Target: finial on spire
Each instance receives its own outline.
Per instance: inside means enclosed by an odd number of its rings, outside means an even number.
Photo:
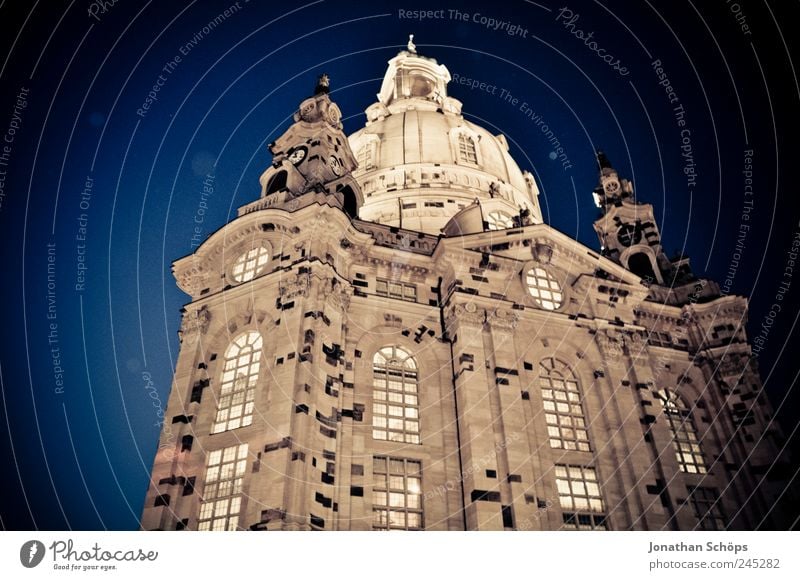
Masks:
[[[409,36],[409,40],[407,46],[408,51],[411,53],[416,54],[416,46],[414,42],[413,43],[414,34],[410,34]]]
[[[316,95],[321,94],[328,94],[330,89],[330,80],[327,74],[324,73],[318,77],[318,79],[314,94]]]

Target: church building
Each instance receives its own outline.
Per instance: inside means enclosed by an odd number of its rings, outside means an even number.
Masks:
[[[587,247],[543,222],[536,179],[511,158],[507,139],[463,118],[461,102],[448,94],[449,70],[410,46],[390,60],[376,102],[366,109],[366,126],[345,136],[339,107],[330,99],[328,77],[321,76],[312,96],[302,100],[287,131],[269,146],[273,161],[260,178],[261,195],[172,267],[178,286],[192,298],[182,311],[181,345],[141,523],[145,530],[706,530],[780,527],[774,505],[783,488],[775,463],[782,443],[745,334],[747,299],[721,293],[717,283],[693,275],[687,258],[666,256],[652,206],[637,199],[631,182],[620,176],[603,153],[597,155],[599,178],[593,194],[599,209],[597,247]]]

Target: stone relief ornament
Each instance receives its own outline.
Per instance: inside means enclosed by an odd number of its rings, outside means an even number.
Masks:
[[[644,359],[648,357],[647,342],[641,334],[637,332],[633,332],[623,336],[623,341],[629,355],[632,359],[634,363],[638,362],[640,359]]]
[[[331,104],[328,108],[326,112],[326,119],[328,123],[335,127],[339,126],[341,119],[341,112],[339,108],[336,104]]]
[[[497,310],[487,313],[487,318],[491,326],[498,329],[509,331],[516,329],[520,318],[518,314],[507,309],[497,309]]]
[[[532,246],[532,255],[535,260],[542,264],[549,264],[552,258],[553,251],[551,246],[545,244],[537,243]]]
[[[483,325],[486,320],[486,310],[479,308],[473,303],[467,303],[465,304],[456,304],[453,308],[447,322],[448,327],[456,323],[456,322],[478,326]]]
[[[717,374],[720,376],[738,376],[743,375],[746,371],[750,360],[745,356],[741,356],[733,354],[727,354],[717,362]],[[715,364],[713,360],[711,364]]]
[[[197,310],[188,312],[184,314],[180,331],[182,337],[187,337],[191,335],[204,334],[207,332],[211,319],[211,313],[206,305]]]
[[[308,273],[298,273],[293,277],[289,277],[285,280],[281,281],[279,287],[279,294],[282,301],[289,300],[299,296],[307,296],[309,291],[310,283],[310,277]]]
[[[623,341],[618,335],[616,331],[610,329],[605,331],[601,330],[596,333],[596,340],[602,355],[605,360],[616,360],[620,358],[624,355],[623,345]]]
[[[317,104],[316,99],[310,98],[302,102],[294,118],[296,122],[301,120],[308,122],[313,122],[318,119]]]
[[[321,288],[323,299],[337,309],[341,311],[348,311],[350,300],[350,294],[349,289],[335,278],[331,277],[324,279]]]

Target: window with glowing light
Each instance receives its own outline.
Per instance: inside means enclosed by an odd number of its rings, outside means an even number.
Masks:
[[[232,277],[237,282],[246,282],[251,280],[261,273],[269,260],[269,252],[267,248],[263,246],[258,246],[239,256],[234,263],[232,270]]]
[[[593,467],[556,464],[555,468],[556,484],[563,516],[563,527],[568,529],[589,530],[599,529],[604,530],[608,529],[604,505],[596,472]]]
[[[700,445],[696,428],[689,410],[681,398],[674,391],[663,389],[656,393],[657,397],[662,403],[664,415],[667,419],[671,433],[677,461],[681,470],[687,473],[707,474],[707,464]]]
[[[213,451],[209,455],[206,470],[204,487],[198,519],[198,531],[219,531],[236,530],[238,526],[241,503],[241,496],[243,480],[246,469],[248,447],[247,443]]]
[[[500,230],[512,228],[515,225],[512,217],[504,212],[498,211],[492,211],[487,214],[486,219],[488,230]]]
[[[541,267],[533,267],[526,272],[525,279],[528,291],[538,305],[547,310],[555,310],[561,307],[563,300],[563,292],[561,286],[554,276],[545,269]]]
[[[416,444],[420,444],[419,408],[418,393],[418,371],[416,361],[407,351],[395,346],[389,346],[380,349],[373,357],[373,439]]]
[[[255,390],[258,379],[261,357],[262,339],[261,334],[253,330],[242,334],[233,340],[226,350],[221,380],[221,385],[216,415],[211,432],[218,433],[250,425],[253,417]]]
[[[546,358],[540,364],[539,382],[541,391],[550,444],[551,448],[584,451],[591,451],[578,381],[573,372],[567,364],[554,358]]]
[[[373,514],[373,528],[380,530],[423,530],[423,519],[421,481],[421,465],[419,461],[381,456],[374,456],[373,461],[373,492],[372,496]]]

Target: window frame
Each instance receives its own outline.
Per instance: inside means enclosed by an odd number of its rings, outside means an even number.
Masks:
[[[376,278],[375,294],[378,296],[396,299],[411,302],[417,302],[417,285],[397,280],[393,280],[385,278]],[[399,292],[391,290],[393,285],[399,288]],[[413,290],[413,299],[411,296]]]
[[[380,139],[377,135],[371,134],[364,134],[359,140],[355,147],[350,148],[354,151],[355,159],[358,164],[355,171],[359,173],[377,169],[379,165],[380,155]],[[369,165],[362,166],[358,161],[361,150],[368,151]]]
[[[465,167],[480,168],[484,165],[480,148],[481,135],[475,131],[465,126],[453,128],[450,132],[450,138],[453,157],[456,165],[460,165]],[[472,153],[474,153],[474,162],[470,159],[462,157],[461,142],[462,138],[470,140],[473,146]]]
[[[671,436],[671,442],[680,471],[684,473],[698,475],[707,475],[709,468],[698,430],[691,411],[682,397],[672,389],[665,388],[657,390],[655,394],[662,406],[662,414],[666,417]]]
[[[371,408],[372,426],[372,437],[374,441],[418,445],[422,444],[419,395],[420,391],[419,376],[419,367],[413,355],[402,347],[395,344],[384,346],[376,350],[372,358],[372,404]],[[385,361],[379,363],[379,357]]]
[[[231,252],[236,255],[231,261],[226,272],[226,277],[232,284],[239,285],[252,281],[262,275],[267,267],[273,260],[273,249],[271,244],[265,239],[259,239],[254,241],[251,245],[245,244],[240,244]],[[263,250],[266,259],[262,264],[258,264],[258,257],[256,257],[256,263],[250,271],[246,266],[240,274],[236,274],[236,269],[240,262],[244,259],[245,263],[250,260],[245,258],[250,252]],[[247,278],[243,276],[252,271],[252,276]]]
[[[204,485],[198,512],[198,531],[228,531],[238,529],[242,510],[242,505],[244,478],[247,472],[248,452],[248,443],[243,443],[211,451],[206,458],[206,468],[204,474]],[[227,466],[232,466],[232,471],[228,472]],[[222,493],[223,484],[227,485]],[[232,458],[228,453],[232,451]],[[216,470],[216,475],[212,475]]]
[[[403,458],[386,455],[374,455],[373,459],[372,476],[372,510],[373,514],[372,529],[388,531],[395,530],[424,530],[423,479],[422,462],[417,459]],[[402,514],[403,524],[392,524],[392,515],[396,516]],[[402,498],[402,505],[391,505]],[[417,525],[412,525],[412,519],[416,520]]]
[[[517,226],[514,222],[514,216],[502,210],[490,210],[485,214],[486,231],[501,231],[513,228]],[[501,219],[503,223],[500,224]]]
[[[596,467],[589,465],[563,464],[554,464],[554,475],[559,503],[562,512],[563,528],[581,530],[610,530],[606,508],[606,504],[602,494],[602,486]],[[576,500],[585,500],[585,506],[578,503]],[[565,502],[565,498],[569,498],[569,506]],[[590,486],[597,489],[590,492]]]
[[[716,488],[707,486],[693,486],[689,485],[687,489],[689,495],[688,500],[692,507],[695,518],[698,520],[698,527],[703,530],[708,530],[723,531],[727,530],[728,520],[718,492]],[[698,497],[698,492],[701,492],[702,497]],[[701,513],[701,507],[705,509]],[[707,525],[710,520],[711,526]]]
[[[255,330],[247,330],[240,333],[230,341],[225,350],[221,370],[219,375],[220,387],[215,400],[216,408],[210,431],[211,435],[218,434],[252,425],[255,408],[255,394],[261,374],[262,362],[264,358],[262,333]],[[247,383],[243,386],[238,386],[242,376],[238,374],[241,369],[246,369],[244,377]],[[231,418],[231,412],[239,408],[241,413]],[[248,357],[245,366],[241,364],[244,356]],[[226,378],[229,373],[234,373],[232,377]],[[238,343],[244,339],[243,345]],[[241,393],[241,401],[238,400]]]
[[[583,392],[578,375],[570,365],[553,356],[540,359],[537,379],[540,391],[548,434],[548,442],[551,449],[592,453],[593,449],[589,432],[587,416]],[[556,439],[561,445],[553,445]],[[574,448],[566,444],[574,442]],[[563,383],[563,388],[559,387],[558,382]],[[569,388],[570,383],[575,388]],[[558,395],[563,392],[563,397]],[[561,409],[566,406],[566,410]],[[582,433],[583,437],[578,436]]]
[[[558,312],[564,309],[568,301],[567,280],[561,271],[553,267],[549,264],[542,264],[538,262],[528,262],[522,269],[520,277],[527,298],[533,305],[542,310],[550,312]],[[538,279],[544,279],[548,282],[547,287],[537,284],[536,286],[537,292],[536,296],[531,290],[531,285],[529,281],[530,273],[536,270],[540,270],[546,274],[542,276],[537,273],[534,276]],[[547,298],[540,297],[543,291],[560,295],[560,301],[557,302],[554,296]],[[553,282],[557,284],[558,288],[551,287]],[[547,303],[551,304],[552,308],[546,304]]]

